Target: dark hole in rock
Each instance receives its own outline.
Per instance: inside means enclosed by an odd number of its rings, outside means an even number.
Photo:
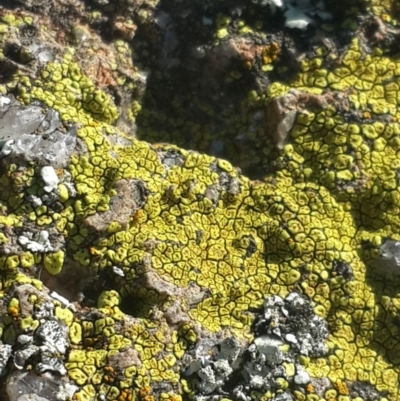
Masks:
[[[13,64],[13,63],[6,59],[4,59],[0,61],[0,83],[2,84],[8,82],[13,75],[15,74],[18,69],[17,65]]]
[[[20,56],[21,46],[15,43],[6,43],[5,47],[4,48],[4,55],[13,61],[17,62],[21,61],[19,59]]]
[[[143,309],[142,300],[136,297],[132,296],[128,296],[123,299],[120,305],[120,307],[121,311],[131,316],[138,317],[142,317]]]
[[[122,312],[128,315],[138,318],[151,318],[153,314],[154,310],[154,303],[150,303],[148,300],[141,298],[136,297],[133,295],[128,295],[121,301],[120,308]]]
[[[89,282],[85,287],[82,292],[84,297],[82,301],[82,306],[95,307],[97,306],[97,301],[101,293],[108,290],[116,289],[114,278],[111,273],[109,269],[104,269]]]

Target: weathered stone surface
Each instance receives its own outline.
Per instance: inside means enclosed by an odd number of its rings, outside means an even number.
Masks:
[[[372,0],[340,2],[218,1],[22,1],[1,3],[0,16],[0,360],[2,400],[85,400],[310,401],[395,401],[399,400],[400,351],[397,248],[400,237],[400,197],[398,177],[400,146],[398,29],[399,9],[393,2]]]

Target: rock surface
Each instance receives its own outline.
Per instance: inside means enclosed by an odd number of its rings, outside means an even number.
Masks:
[[[0,2],[0,396],[5,401],[189,400],[220,401],[395,401],[400,400],[399,265],[400,222],[399,159],[400,152],[399,7],[395,1],[375,0],[340,2],[233,1],[81,0],[23,0]]]

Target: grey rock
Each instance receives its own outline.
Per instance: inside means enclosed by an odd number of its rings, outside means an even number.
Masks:
[[[50,192],[57,188],[59,181],[59,179],[57,175],[53,166],[45,166],[41,168],[40,174],[43,181],[45,185],[44,186],[44,190],[49,193]]]
[[[35,235],[31,233],[23,233],[26,235],[21,235],[18,239],[19,244],[24,248],[33,252],[50,252],[54,250],[49,240],[49,231],[43,230]]]
[[[35,369],[37,373],[42,374],[49,371],[55,373],[57,373],[62,376],[66,375],[67,371],[64,365],[60,359],[56,358],[48,357],[47,355],[43,354],[41,356],[41,360],[42,361],[37,364],[36,363]]]
[[[233,370],[230,365],[228,361],[224,359],[220,359],[213,363],[213,365],[214,369],[223,381],[231,374]]]
[[[274,396],[273,401],[293,401],[293,396],[289,391],[285,391],[285,392],[278,394],[275,398]]]
[[[284,300],[277,296],[267,297],[264,302],[264,312],[263,319],[259,318],[255,325],[256,329],[260,336],[267,334],[270,336],[279,338],[295,347],[300,354],[308,356],[318,356],[327,353],[327,347],[324,341],[328,334],[326,323],[322,318],[316,316],[309,300],[295,292],[291,292]]]
[[[220,351],[216,359],[218,360],[222,359],[224,360],[228,360],[233,366],[236,363],[239,357],[242,352],[239,341],[232,337],[229,337],[222,341],[220,345]]]
[[[20,335],[19,335],[17,340],[19,344],[24,345],[26,345],[32,342],[33,340],[32,336],[26,335],[27,334],[22,334]]]
[[[5,108],[0,113],[0,147],[4,146],[7,142],[12,141],[31,133],[38,129],[44,120],[45,116],[41,108],[37,106],[21,106],[16,102],[12,102],[12,104]]]
[[[7,364],[9,359],[10,358],[12,353],[12,349],[11,345],[7,344],[0,344],[0,376],[1,376],[5,373]]]
[[[198,385],[199,390],[203,392],[205,394],[209,394],[213,392],[217,387],[217,384],[215,374],[213,369],[210,364],[204,368],[200,369],[197,374],[201,380],[201,381]]]
[[[31,203],[31,205],[35,208],[42,205],[43,203],[42,199],[40,197],[30,194],[32,195],[28,195],[26,199]]]
[[[289,28],[296,28],[301,30],[305,30],[310,25],[315,25],[316,21],[315,17],[318,17],[323,20],[329,20],[333,18],[333,15],[325,11],[323,2],[313,3],[309,0],[299,0],[295,2],[291,2],[286,0],[284,3],[286,10],[284,14],[286,18],[285,26]],[[281,0],[274,0],[275,5],[279,7],[280,3],[283,7]]]
[[[9,162],[22,161],[38,161],[41,163],[51,163],[54,168],[59,168],[66,165],[72,152],[75,148],[76,142],[76,127],[66,129],[62,124],[58,114],[55,110],[34,105],[26,106],[21,105],[16,101],[10,98],[10,102],[1,108],[0,113],[0,157]],[[1,102],[2,106],[6,103],[4,99],[9,99],[3,97]]]
[[[55,320],[48,320],[38,327],[35,333],[35,336],[49,352],[56,353],[65,354],[68,347],[68,343],[67,339],[68,331],[67,327]]]
[[[371,262],[371,263],[376,270],[378,272],[382,275],[388,277],[388,278],[393,277],[400,275],[400,241],[396,241],[391,239],[385,239],[380,248],[381,257],[377,259]]]
[[[54,306],[53,302],[49,301],[44,302],[38,306],[36,308],[34,312],[34,318],[42,320],[48,318],[52,318],[54,314]]]
[[[23,369],[25,366],[27,361],[34,355],[39,354],[40,350],[38,346],[32,344],[27,346],[23,349],[15,352],[13,362],[14,360],[14,366],[18,369]]]
[[[316,356],[326,355],[327,349],[325,340],[328,335],[326,323],[323,319],[316,315],[310,300],[296,292],[292,292],[284,299],[278,296],[266,297],[263,304],[263,311],[257,315],[254,324],[255,338],[251,344],[241,342],[233,337],[227,337],[219,341],[214,338],[203,338],[197,343],[196,348],[186,355],[186,376],[196,375],[198,380],[197,388],[200,393],[195,397],[196,401],[208,401],[219,400],[225,396],[241,401],[250,401],[252,391],[267,392],[280,390],[278,378],[286,378],[292,386],[303,388],[312,381],[309,375],[299,362],[299,355]],[[292,395],[287,391],[276,395],[273,401],[293,401]],[[295,374],[287,378],[284,362],[293,363],[296,368]]]
[[[310,381],[311,380],[310,376],[306,371],[301,365],[296,365],[296,375],[294,376],[294,380],[295,384],[300,385],[298,386],[303,386],[307,385]]]
[[[9,398],[9,401],[54,401],[54,394],[58,389],[62,380],[51,377],[41,377],[35,374],[33,371],[29,372],[24,372],[14,371],[7,380],[6,388],[6,392]]]
[[[269,336],[263,336],[255,338],[254,342],[257,348],[258,352],[264,355],[266,363],[272,366],[282,363],[282,358],[283,356],[280,347],[283,343],[282,341],[273,338]]]

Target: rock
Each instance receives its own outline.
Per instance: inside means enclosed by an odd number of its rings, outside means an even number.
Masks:
[[[10,357],[11,357],[12,352],[12,348],[11,345],[7,344],[0,344],[0,376],[3,376],[6,371],[6,367]]]
[[[388,278],[392,278],[400,275],[400,242],[390,239],[385,239],[380,247],[380,257],[371,263],[375,268],[378,273],[387,277]]]
[[[8,401],[65,401],[71,398],[78,388],[75,385],[65,382],[54,376],[48,375],[46,377],[42,376],[38,376],[35,372],[20,372],[16,371],[11,374],[7,381],[5,390],[8,397]]]
[[[61,323],[55,320],[48,320],[39,326],[35,333],[35,336],[42,345],[47,348],[49,352],[56,353],[65,354],[68,347],[68,343],[67,339],[68,335],[68,328]]]
[[[26,233],[26,235],[21,235],[18,239],[19,244],[23,247],[33,252],[49,252],[53,250],[53,248],[49,240],[49,235],[48,231],[42,230],[36,236],[31,233]]]
[[[310,381],[311,380],[310,376],[306,371],[301,365],[296,365],[296,373],[294,377],[294,383],[299,386],[303,386],[307,385]]]
[[[76,129],[73,127],[67,129],[62,125],[58,113],[54,110],[47,108],[47,111],[38,106],[22,106],[17,101],[9,99],[9,103],[5,105],[0,113],[0,156],[8,163],[17,160],[30,161],[51,162],[53,168],[64,167],[69,158],[71,153],[75,148],[76,144]],[[3,100],[3,104],[8,103]]]
[[[45,166],[41,168],[40,174],[42,179],[45,184],[44,189],[46,192],[50,192],[57,188],[58,182],[59,184],[59,179],[53,167],[51,166]]]
[[[273,338],[269,336],[262,336],[258,337],[254,340],[254,344],[256,345],[258,352],[264,355],[266,363],[270,365],[270,366],[274,366],[281,363],[283,355],[280,347],[283,343],[283,341]]]
[[[273,401],[293,401],[294,398],[292,394],[288,391],[283,391],[285,392],[278,394],[275,398],[274,396]]]

